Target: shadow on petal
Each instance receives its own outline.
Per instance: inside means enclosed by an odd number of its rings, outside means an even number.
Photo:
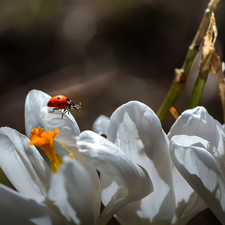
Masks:
[[[62,221],[60,217],[52,210],[45,205],[41,203],[38,203],[32,199],[25,198],[22,194],[21,196],[18,192],[12,190],[1,184],[0,185],[0,208],[1,208],[0,212],[1,224],[23,224],[30,225],[41,224],[50,225],[52,224],[57,225],[61,225]]]

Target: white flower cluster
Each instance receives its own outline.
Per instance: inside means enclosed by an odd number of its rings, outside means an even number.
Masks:
[[[0,166],[18,192],[0,184],[0,216],[1,224],[35,224],[54,225],[63,224],[106,225],[114,215],[119,224],[127,225],[168,224],[185,224],[195,215],[208,206],[223,224],[225,224],[225,158],[224,149],[225,133],[222,125],[211,117],[203,107],[198,107],[192,110],[187,110],[179,117],[171,128],[170,132],[166,135],[156,114],[147,106],[137,101],[128,102],[117,109],[110,118],[101,115],[93,125],[93,131],[85,131],[81,133],[75,120],[71,114],[67,114],[61,119],[60,112],[50,113],[46,105],[51,96],[37,90],[33,90],[28,93],[25,104],[25,118],[26,136],[8,127],[0,128]],[[42,127],[46,130],[52,131],[57,127],[59,131],[54,140],[55,152],[63,161],[57,172],[52,174],[49,160],[41,151],[29,143],[31,130],[38,127]],[[100,212],[101,202],[106,207]],[[73,153],[74,159],[70,158],[69,153]],[[107,138],[101,136],[100,134],[105,134]]]

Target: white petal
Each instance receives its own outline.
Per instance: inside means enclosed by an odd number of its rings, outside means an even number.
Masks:
[[[96,133],[102,135],[100,134],[105,134],[106,130],[106,126],[107,127],[109,122],[109,118],[103,115],[102,115],[98,117],[95,121],[93,125],[92,130]]]
[[[184,111],[171,128],[170,132],[168,134],[169,141],[174,135],[180,135],[182,134],[194,136],[198,136],[208,141],[214,146],[215,146],[220,154],[223,158],[225,161],[224,146],[223,137],[221,131],[222,133],[222,127],[219,123],[218,121],[214,120],[214,118],[208,114],[207,110],[203,107],[196,107],[196,108]]]
[[[171,167],[171,161],[168,148],[168,139],[161,126],[159,119],[151,109],[142,103],[136,101],[132,101],[119,107],[111,116],[109,125],[107,129],[108,140],[114,143],[123,150],[130,160],[137,164],[142,166],[148,173],[152,180],[154,188],[154,192],[139,202],[130,204],[123,208],[117,215],[119,218],[127,224],[137,224],[143,222],[143,219],[150,222],[160,222],[170,223],[175,211],[175,198],[173,188],[173,183]]]
[[[25,102],[25,128],[26,134],[29,138],[30,137],[30,133],[33,128],[41,127],[45,128],[43,121],[40,119],[39,114],[41,110],[44,106],[47,106],[47,102],[50,100],[51,96],[41,91],[37,90],[32,90],[27,94]]]
[[[60,146],[55,145],[56,149],[55,149],[57,154],[62,155],[60,156],[65,155],[64,149],[65,150],[66,149],[68,153],[73,153],[75,158],[82,164],[88,172],[91,177],[92,182],[95,187],[99,188],[94,190],[93,199],[94,204],[99,206],[95,208],[95,218],[99,215],[100,205],[101,187],[97,172],[92,166],[90,166],[88,162],[84,159],[83,158],[77,149],[76,142],[76,136],[80,134],[80,131],[78,126],[76,122],[71,114],[65,114],[61,120],[61,113],[60,113],[56,111],[54,113],[50,113],[48,107],[44,107],[40,112],[40,116],[43,120],[47,128],[47,129],[52,131],[55,127],[59,129],[59,134],[56,135],[55,140]],[[59,147],[62,146],[62,148]]]
[[[63,157],[63,165],[59,168],[58,172],[52,175],[51,179],[50,188],[48,191],[48,197],[52,204],[58,207],[66,222],[70,222],[72,221],[76,224],[91,225],[94,221],[94,210],[95,204],[94,206],[92,201],[93,189],[97,188],[92,186],[90,177],[84,167],[80,165],[80,163],[75,160],[73,160],[68,156]]]
[[[218,146],[216,146],[218,151],[222,158],[225,163],[225,131],[223,125],[221,125],[216,119],[215,121],[217,125],[217,129],[219,134],[219,141]]]
[[[54,140],[55,153],[59,155],[61,158],[65,155],[67,155],[70,153],[66,150],[72,149],[70,148],[75,148],[75,137],[80,134],[80,131],[78,126],[74,118],[71,114],[65,114],[62,120],[61,117],[62,113],[58,111],[52,112],[52,109],[46,106],[45,105],[40,112],[40,117],[43,121],[47,130],[53,131],[55,129],[53,128],[58,128],[59,132],[56,136]],[[77,155],[74,156],[77,157]]]
[[[64,142],[68,144],[68,140],[73,139],[80,134],[80,131],[78,126],[74,118],[71,114],[65,114],[63,117],[63,119],[61,119],[61,115],[62,113],[57,111],[53,112],[51,112],[51,108],[47,107],[42,108],[41,112],[40,113],[40,117],[44,122],[47,130],[53,131],[54,128],[58,128],[59,130],[59,134],[57,134],[55,139],[58,143],[63,144]]]
[[[114,195],[110,195],[111,199],[104,210],[102,214],[100,219],[99,224],[106,224],[111,217],[123,206],[130,202],[136,201],[144,197],[152,192],[153,190],[152,182],[147,173],[143,168],[131,162],[122,151],[118,147],[99,135],[93,132],[89,131],[84,131],[78,138],[77,145],[84,158],[93,166],[100,172],[100,177],[106,176],[106,177],[110,178],[111,182],[114,181],[116,189]]]
[[[173,174],[174,188],[176,203],[176,212],[174,216],[171,224],[179,224],[179,225],[183,224],[187,224],[189,220],[190,220],[198,213],[208,207],[205,203],[181,175],[174,165],[173,164],[172,172]]]
[[[32,199],[25,198],[25,197],[21,195],[17,192],[4,186],[5,185],[0,184],[0,216],[1,224],[10,225],[8,224],[13,224],[40,225],[62,225],[62,221],[58,215],[44,204],[36,202]]]
[[[221,170],[218,164],[219,159],[217,154],[212,145],[204,139],[197,137],[183,135],[179,135],[172,138],[170,144],[170,151],[172,159],[174,164],[182,175],[192,187],[206,203],[216,216],[217,216],[221,223],[225,223],[225,180]]]
[[[17,190],[28,197],[36,200],[37,201],[42,201],[45,199],[46,191],[51,171],[50,169],[34,146],[29,146],[29,140],[26,136],[21,134],[15,130],[6,127],[0,129],[0,166],[8,178]]]
[[[208,113],[206,109],[202,107],[196,107],[196,108],[183,112],[180,117],[179,117],[171,128],[170,133],[169,131],[168,138],[171,139],[175,135],[180,134],[195,135],[203,138],[207,140],[212,142],[212,143],[218,150],[223,157],[225,157],[224,150],[223,133],[221,125],[218,121],[214,120]],[[183,221],[188,220],[194,215],[200,211],[205,208],[205,205],[201,199],[190,187],[186,186],[185,182],[181,176],[176,172],[176,168],[173,168],[173,173],[174,183],[179,182],[182,187],[181,189],[186,190],[181,192],[179,187],[175,185],[175,192],[177,205],[178,209],[176,210],[176,214],[173,220],[173,222],[178,219]],[[179,207],[180,202],[183,202],[183,208]]]

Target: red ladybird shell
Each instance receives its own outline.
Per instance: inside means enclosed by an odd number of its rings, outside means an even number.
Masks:
[[[48,107],[52,107],[62,109],[66,108],[68,106],[68,102],[72,102],[69,98],[63,95],[56,95],[58,96],[54,96],[48,101],[47,105]]]

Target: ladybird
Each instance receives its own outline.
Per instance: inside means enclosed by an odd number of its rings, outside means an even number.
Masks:
[[[69,98],[63,95],[56,95],[49,100],[47,104],[48,107],[53,107],[53,111],[63,109],[62,111],[62,115],[61,119],[62,119],[64,114],[65,114],[67,111],[69,115],[69,110],[73,110],[74,109],[79,112],[81,108],[82,108],[81,103],[77,104],[73,103]]]

